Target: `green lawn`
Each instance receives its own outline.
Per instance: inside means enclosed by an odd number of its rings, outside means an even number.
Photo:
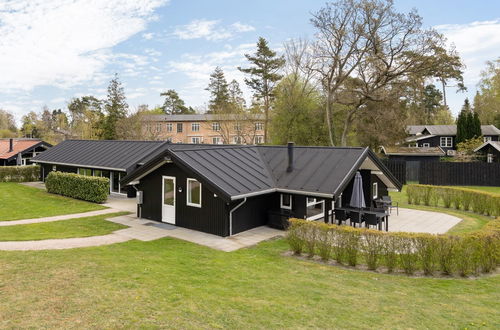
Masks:
[[[498,194],[500,195],[500,187],[486,186],[464,186],[464,188],[472,189],[481,191],[493,193]]]
[[[288,248],[284,240],[265,242],[256,247],[227,253],[169,238],[148,242],[133,241],[108,246],[67,250],[22,252],[0,252],[0,291],[2,299],[0,306],[0,328],[231,328],[236,329],[263,328],[402,328],[462,329],[463,328],[500,328],[500,276],[490,276],[477,279],[452,279],[414,278],[350,270],[297,259],[281,255]]]
[[[0,221],[36,218],[67,214],[72,214],[102,209],[106,208],[101,205],[73,199],[48,193],[41,189],[30,187],[16,183],[0,183]]]
[[[493,218],[489,217],[462,210],[458,210],[451,208],[437,207],[421,205],[416,205],[408,204],[406,192],[406,185],[401,192],[390,192],[390,196],[394,202],[398,202],[400,207],[414,209],[440,212],[452,215],[464,220],[458,224],[448,231],[448,233],[456,234],[478,230],[481,228]]]
[[[81,237],[95,236],[108,234],[116,230],[127,228],[126,226],[108,221],[104,219],[121,215],[128,214],[128,212],[118,212],[109,214],[90,217],[78,218],[68,220],[20,225],[0,227],[0,241],[14,241],[37,240],[62,238]]]

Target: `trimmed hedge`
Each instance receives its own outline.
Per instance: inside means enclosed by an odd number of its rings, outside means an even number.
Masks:
[[[0,166],[0,182],[27,182],[36,181],[40,180],[40,166],[36,165],[31,165],[27,166]]]
[[[439,271],[441,274],[466,276],[490,272],[496,269],[500,263],[500,217],[489,222],[481,231],[460,235],[441,235],[409,233],[391,233],[368,229],[345,226],[332,225],[298,219],[290,219],[290,225],[286,237],[292,251],[297,255],[306,252],[309,257],[318,256],[324,261],[333,260],[340,264],[356,266],[363,262],[371,270],[376,270],[383,265],[389,273],[395,270],[400,270],[409,275],[419,271],[426,275],[432,275]]]
[[[50,172],[47,177],[45,184],[48,192],[87,201],[98,203],[102,203],[107,200],[109,192],[109,178],[99,177],[85,176],[72,173],[58,172]]]
[[[441,201],[444,207],[449,208],[462,209],[466,211],[472,211],[476,213],[494,216],[500,216],[500,195],[486,192],[482,192],[470,189],[464,188],[441,186],[411,184],[407,186],[406,191],[409,204],[432,206],[437,206]]]

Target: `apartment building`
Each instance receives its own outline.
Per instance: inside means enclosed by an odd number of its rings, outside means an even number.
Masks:
[[[264,116],[259,114],[255,115],[229,115],[199,114],[183,114],[181,115],[148,115],[143,118],[143,133],[146,138],[153,140],[162,140],[169,141],[175,143],[212,144],[260,144],[264,143]]]

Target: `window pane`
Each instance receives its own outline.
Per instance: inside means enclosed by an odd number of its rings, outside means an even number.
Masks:
[[[101,177],[102,175],[102,171],[100,170],[94,170],[94,176]]]
[[[119,192],[119,182],[120,178],[119,176],[119,172],[113,172],[112,175],[112,192]]]
[[[290,207],[291,205],[291,195],[287,194],[283,194],[282,197],[282,206]]]
[[[201,203],[201,185],[198,181],[194,180],[188,180],[188,203],[200,205]]]
[[[171,179],[165,178],[164,181],[164,191],[163,202],[165,205],[169,205],[173,206],[175,201],[175,192],[174,181]]]

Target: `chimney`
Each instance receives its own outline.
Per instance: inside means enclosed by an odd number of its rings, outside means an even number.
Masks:
[[[9,152],[12,152],[14,150],[13,145],[13,138],[10,138],[9,141]]]
[[[288,156],[288,163],[287,172],[292,172],[293,170],[293,158],[294,142],[288,142],[287,146]]]

